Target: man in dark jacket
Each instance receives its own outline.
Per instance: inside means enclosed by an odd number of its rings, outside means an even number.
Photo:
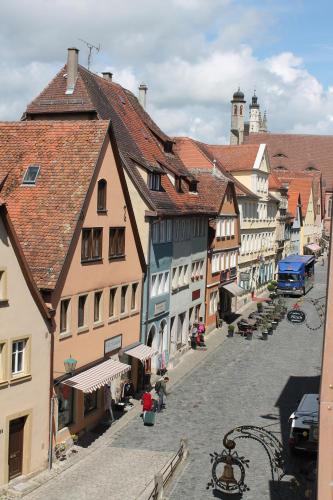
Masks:
[[[167,377],[162,378],[156,382],[155,387],[155,392],[157,393],[158,397],[158,411],[160,412],[165,405],[167,392],[166,387],[166,385],[169,380],[170,379],[166,376]]]

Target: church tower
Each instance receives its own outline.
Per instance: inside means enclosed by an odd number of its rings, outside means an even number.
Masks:
[[[261,133],[267,133],[267,115],[265,110],[263,118],[260,120],[260,124],[259,131]]]
[[[258,98],[255,93],[255,90],[252,99],[252,101],[249,107],[250,113],[249,129],[249,133],[258,133],[260,128],[261,123],[260,116],[260,108],[258,102]]]
[[[231,123],[230,144],[233,145],[242,144],[244,140],[244,119],[245,105],[244,94],[240,91],[239,87],[238,90],[233,94],[233,98],[231,101]]]

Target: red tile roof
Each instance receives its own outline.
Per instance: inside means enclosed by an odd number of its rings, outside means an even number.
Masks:
[[[138,166],[151,170],[152,169],[181,176],[189,180],[192,176],[176,154],[165,152],[166,143],[172,143],[172,139],[162,132],[141,106],[133,94],[116,83],[112,82],[92,73],[79,65],[78,70],[78,76],[74,91],[71,96],[65,96],[66,80],[64,76],[67,72],[66,65],[62,69],[44,90],[28,106],[26,112],[26,119],[37,119],[41,114],[45,114],[49,117],[61,115],[62,120],[62,113],[72,113],[81,114],[85,118],[89,112],[95,119],[110,119],[121,157],[128,174],[149,205],[151,210],[166,215],[204,213],[207,208],[207,203],[199,205],[188,192],[188,184],[183,183],[183,193],[177,193],[166,174],[162,176],[162,191],[152,191],[148,189],[147,185],[139,171]]]
[[[277,174],[271,173],[270,172],[268,180],[269,184],[269,189],[275,190],[279,190],[281,187],[281,183],[276,175]]]
[[[176,142],[175,149],[183,162],[186,166],[196,176],[198,176],[198,172],[212,172],[214,164],[221,173],[234,184],[237,196],[244,196],[254,198],[258,198],[254,193],[247,188],[236,179],[223,166],[220,160],[215,157],[211,150],[211,146],[187,137],[174,138]]]
[[[298,187],[291,184],[290,184],[288,188],[288,211],[294,218],[296,215],[296,210],[299,202],[300,194],[299,189],[296,188]]]
[[[38,287],[43,288],[54,288],[61,270],[78,221],[97,161],[109,127],[109,121],[28,121],[15,123],[0,123],[0,178],[7,176],[1,191],[1,197],[5,200],[28,263]],[[28,165],[39,165],[40,169],[35,185],[31,186],[22,185],[23,177]]]
[[[302,212],[305,217],[307,210],[308,206],[312,189],[312,185],[313,183],[311,178],[308,178],[305,177],[301,178],[295,178],[290,182],[291,190],[296,189],[299,191],[301,199]],[[315,206],[314,208],[314,215],[315,213]]]
[[[8,212],[7,206],[6,205],[2,198],[0,198],[0,216],[6,229],[9,239],[11,243],[24,278],[31,294],[41,314],[46,321],[49,328],[51,329],[51,324],[49,321],[51,318],[51,314],[40,293],[33,278],[32,274],[27,262],[20,243]]]
[[[265,134],[250,134],[245,139],[247,144],[255,144],[264,143],[266,144],[272,170],[279,173],[297,172],[307,175],[313,175],[316,179],[314,183],[314,200],[316,205],[321,189],[324,194],[326,189],[333,190],[333,136],[308,135],[292,134],[275,134],[267,133]],[[320,172],[322,175],[322,182],[320,178]]]
[[[220,145],[207,145],[207,146],[211,153],[222,165],[226,170],[231,172],[236,171],[249,170],[253,169],[254,164],[259,150],[259,145],[253,144],[249,145],[226,146]]]

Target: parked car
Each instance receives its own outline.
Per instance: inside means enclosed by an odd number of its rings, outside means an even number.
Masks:
[[[319,394],[304,394],[296,410],[291,415],[289,419],[291,422],[291,426],[289,440],[289,446],[292,451],[297,450],[308,451],[312,452],[317,451],[318,445],[318,423],[319,401]]]

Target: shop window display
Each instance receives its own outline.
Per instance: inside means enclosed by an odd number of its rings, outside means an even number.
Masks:
[[[85,393],[84,396],[84,415],[85,415],[96,409],[97,409],[98,397],[98,391],[95,391],[91,393]]]
[[[73,422],[73,411],[74,391],[71,387],[64,385],[60,384],[56,389],[57,393],[58,403],[58,431],[65,427],[69,425]]]

